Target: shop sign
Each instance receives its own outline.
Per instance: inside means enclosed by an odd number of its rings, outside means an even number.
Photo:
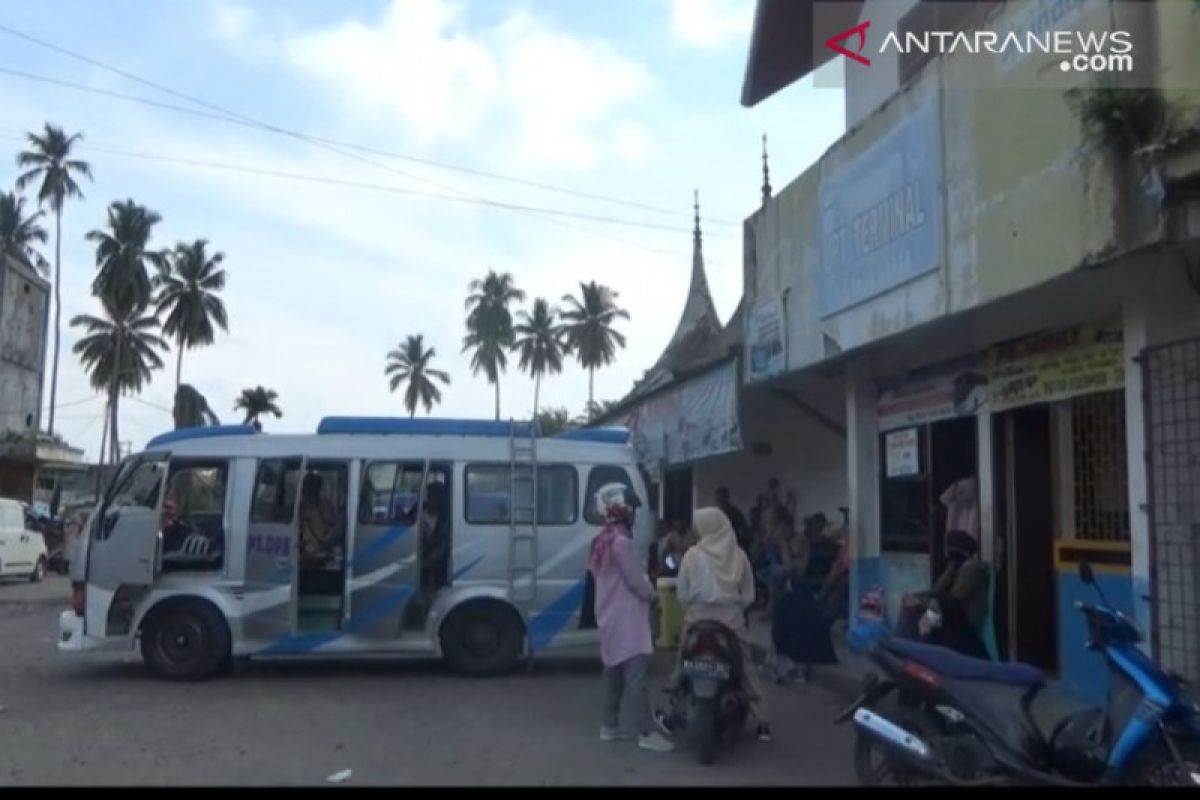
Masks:
[[[1125,378],[1123,330],[1118,320],[1097,324],[1081,325],[1038,335],[993,348],[990,354],[989,377],[993,407],[998,411],[1026,405],[1058,401],[1081,395],[1123,389]]]
[[[880,382],[877,414],[880,430],[885,431],[915,426],[957,417],[973,415],[988,403],[988,381],[984,362],[976,355],[967,358],[908,374],[900,378]]]
[[[774,299],[756,305],[747,317],[746,345],[748,352],[746,372],[747,383],[764,380],[785,372],[787,365],[786,336],[786,321],[784,303],[782,299]]]
[[[886,474],[888,478],[907,477],[920,475],[918,436],[918,430],[914,428],[888,433],[885,438],[886,462]]]
[[[826,166],[819,189],[821,269],[818,278],[818,298],[821,318],[827,318],[937,269],[940,265],[942,228],[940,116],[935,98],[908,115],[861,154],[840,167]]]

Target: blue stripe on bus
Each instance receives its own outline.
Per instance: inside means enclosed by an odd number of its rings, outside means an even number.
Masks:
[[[356,571],[364,567],[370,560],[383,553],[390,547],[403,539],[411,530],[411,526],[394,526],[363,548],[355,553],[352,560],[353,567]]]
[[[481,555],[454,573],[452,577],[453,580],[457,580],[465,575],[480,563],[485,557]]]
[[[576,611],[581,608],[586,588],[586,579],[582,579],[556,600],[531,618],[528,627],[528,634],[531,647],[535,652],[550,644],[553,640],[572,619]]]

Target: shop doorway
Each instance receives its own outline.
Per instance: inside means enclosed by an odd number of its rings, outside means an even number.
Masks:
[[[996,626],[1002,658],[1029,663],[1051,672],[1058,671],[1057,623],[1054,557],[1055,505],[1054,501],[1052,416],[1050,405],[1042,404],[1007,412],[993,418],[996,449],[996,533],[994,567],[997,571]]]

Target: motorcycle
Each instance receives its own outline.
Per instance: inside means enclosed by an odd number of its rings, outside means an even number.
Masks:
[[[1143,637],[1133,621],[1108,603],[1088,563],[1080,563],[1080,579],[1095,590],[1101,604],[1075,603],[1089,626],[1088,648],[1103,655],[1112,683],[1107,709],[1094,708],[1068,714],[1046,736],[1033,718],[1032,709],[1047,679],[1036,667],[1018,663],[1002,664],[966,657],[948,649],[894,638],[882,631],[868,648],[869,656],[886,677],[868,676],[861,696],[837,718],[838,725],[852,719],[856,730],[855,770],[863,785],[929,783],[971,786],[997,784],[1064,786],[1123,785],[1200,786],[1200,707],[1191,698],[1182,679],[1163,670],[1136,647]],[[883,711],[881,701],[896,693],[900,710]]]
[[[703,621],[691,625],[684,631],[680,666],[673,684],[667,691],[670,696],[671,733],[683,733],[695,747],[699,763],[707,765],[714,762],[718,743],[744,728],[749,716],[749,699],[743,691],[742,671],[745,667],[741,644],[736,634],[726,626],[714,621]],[[669,568],[676,568],[669,556],[667,562]]]

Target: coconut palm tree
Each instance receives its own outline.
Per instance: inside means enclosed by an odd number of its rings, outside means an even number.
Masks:
[[[257,386],[257,387],[244,389],[234,405],[234,411],[244,411],[245,415],[244,424],[253,424],[256,429],[261,430],[262,428],[260,417],[266,414],[271,414],[277,419],[282,417],[283,413],[277,403],[278,395],[276,391]]]
[[[404,404],[411,417],[415,417],[417,404],[423,405],[427,414],[432,411],[433,405],[441,402],[441,393],[434,380],[450,385],[450,376],[444,371],[431,368],[430,364],[437,353],[434,348],[425,349],[422,335],[410,335],[398,348],[388,353],[385,374],[390,376],[389,388],[393,393],[403,384],[407,384],[404,397]]]
[[[585,408],[585,418],[590,421],[597,419],[605,415],[617,407],[619,401],[608,400],[606,401],[595,401],[589,402]]]
[[[630,314],[615,303],[619,295],[611,288],[592,282],[581,284],[581,294],[579,298],[569,295],[564,296],[563,301],[569,306],[560,314],[564,322],[563,329],[569,349],[577,358],[581,366],[589,372],[588,410],[592,409],[594,401],[594,374],[597,368],[609,365],[614,361],[617,349],[626,347],[626,338],[612,326],[617,319],[629,320]]]
[[[466,307],[468,311],[466,335],[462,351],[474,350],[471,360],[473,375],[483,372],[494,387],[495,397],[495,418],[500,419],[500,399],[499,376],[507,367],[506,351],[511,348],[514,340],[513,322],[509,304],[524,301],[525,293],[515,287],[512,275],[508,273],[499,274],[493,270],[482,280],[475,280],[470,283]]]
[[[155,276],[153,283],[157,290],[156,303],[158,314],[166,313],[163,323],[163,334],[174,339],[178,350],[176,377],[177,391],[180,386],[184,350],[212,344],[215,338],[215,327],[228,333],[228,319],[226,309],[217,293],[225,286],[226,272],[219,267],[225,256],[219,252],[209,254],[207,250],[208,242],[202,239],[189,243],[179,243],[170,256],[167,269]]]
[[[86,235],[87,240],[96,242],[96,261],[98,271],[93,283],[93,293],[122,308],[145,307],[152,301],[153,282],[151,278],[151,268],[160,273],[167,270],[168,261],[166,253],[150,249],[149,243],[155,226],[161,221],[161,215],[130,200],[111,203],[107,211],[108,230],[93,230]]]
[[[159,335],[159,323],[156,316],[148,312],[145,306],[121,308],[102,299],[104,316],[78,315],[70,320],[70,326],[83,328],[83,335],[74,345],[73,351],[80,359],[94,389],[108,392],[110,448],[114,462],[119,459],[119,395],[139,392],[150,382],[153,370],[164,367],[158,351],[167,351],[170,347]]]
[[[173,412],[175,429],[220,425],[220,421],[209,405],[205,397],[191,385],[181,384],[176,391]]]
[[[47,233],[40,223],[43,212],[39,210],[27,216],[24,207],[25,200],[13,191],[12,193],[0,193],[0,253],[9,257],[27,264],[43,272],[48,269],[48,264],[35,245],[47,243]]]
[[[519,367],[530,374],[535,380],[535,393],[533,411],[534,419],[538,416],[541,380],[545,374],[558,374],[562,373],[564,348],[563,335],[557,324],[557,309],[551,308],[546,300],[538,298],[534,301],[532,313],[522,311],[518,313],[518,322],[514,328],[515,337],[513,350],[519,354]]]
[[[72,149],[82,138],[82,134],[76,133],[68,136],[63,129],[46,123],[41,134],[26,133],[30,148],[17,154],[17,165],[25,171],[17,178],[16,187],[19,192],[32,183],[40,181],[37,194],[40,205],[49,207],[55,216],[55,255],[54,278],[55,314],[53,352],[51,370],[50,403],[47,431],[53,435],[56,406],[58,369],[61,333],[61,240],[62,214],[67,199],[84,197],[76,178],[92,179],[90,167],[86,161],[72,158]]]
[[[565,408],[548,408],[537,412],[536,417],[538,424],[538,435],[545,437],[554,436],[576,427],[576,422],[571,416],[569,410]]]

